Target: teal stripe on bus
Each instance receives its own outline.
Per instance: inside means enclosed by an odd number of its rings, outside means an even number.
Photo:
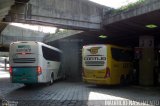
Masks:
[[[36,69],[38,68],[34,67],[13,67],[12,82],[15,83],[38,83],[38,78]]]

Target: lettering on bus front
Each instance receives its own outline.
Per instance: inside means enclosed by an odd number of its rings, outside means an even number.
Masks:
[[[96,57],[94,56],[90,57],[92,56],[88,56],[84,57],[84,59],[86,66],[104,66],[106,59],[106,57],[102,56]]]
[[[105,61],[106,59],[106,57],[84,57],[84,60],[90,60],[94,61],[97,60],[101,60]]]
[[[95,46],[96,47],[92,47],[86,48],[86,55],[83,57],[84,63],[87,67],[88,66],[105,66],[107,58],[106,57],[105,52],[106,50],[105,49],[101,47]],[[98,68],[100,67],[96,67]]]
[[[18,49],[17,47],[16,52],[31,52],[31,48],[30,45],[18,45]]]
[[[17,49],[16,52],[31,52],[31,49]]]

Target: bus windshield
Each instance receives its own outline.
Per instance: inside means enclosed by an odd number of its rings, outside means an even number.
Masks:
[[[10,51],[10,55],[11,59],[10,57],[10,62],[18,65],[25,63],[23,64],[30,63],[36,63],[38,57],[37,50],[38,52],[38,47],[36,43],[26,42],[28,43],[15,43],[11,44],[10,49],[11,53]]]

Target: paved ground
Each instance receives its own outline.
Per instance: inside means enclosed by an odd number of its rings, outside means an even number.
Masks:
[[[160,100],[160,89],[158,88],[143,88],[130,86],[126,87],[115,86],[113,87],[88,85],[81,82],[76,82],[58,81],[56,82],[51,86],[42,85],[38,86],[27,87],[22,84],[11,84],[9,78],[5,73],[6,77],[1,77],[0,75],[0,98],[3,98],[3,104],[8,103],[13,105],[11,106],[22,106],[26,105],[27,106],[40,106],[38,105],[45,106],[88,106],[86,105],[95,106],[104,105],[108,106],[112,105],[117,106],[117,104],[122,105],[127,105],[125,106],[132,105],[142,105],[141,102],[143,102],[143,105],[155,105],[159,106],[160,104],[158,100]],[[144,100],[153,100],[151,101],[142,101]],[[2,104],[1,102],[0,105]]]

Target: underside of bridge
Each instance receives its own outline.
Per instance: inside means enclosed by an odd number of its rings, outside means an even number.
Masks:
[[[158,45],[160,38],[159,36],[160,32],[159,28],[160,24],[159,18],[158,18],[160,15],[159,9],[160,11],[160,2],[157,0],[146,0],[144,3],[132,8],[121,12],[113,13],[110,12],[114,10],[109,10],[105,12],[103,18],[102,16],[103,22],[102,20],[102,25],[101,29],[85,31],[81,33],[78,32],[77,34],[72,34],[75,36],[66,36],[67,39],[79,39],[84,41],[84,44],[89,43],[111,43],[123,45],[132,46],[132,47],[139,46],[139,36],[145,35],[149,35],[154,36],[155,40],[155,46]],[[152,28],[148,28],[147,25],[155,25],[158,27]],[[45,42],[50,42],[50,38],[56,37],[57,36],[55,33],[55,36],[48,37],[49,41],[45,40]],[[103,39],[98,36],[103,35],[107,36],[107,38],[105,39]],[[107,14],[110,13],[112,14]]]
[[[18,32],[25,32],[20,28],[14,28],[12,29],[10,25],[6,27],[9,22],[21,22],[29,24],[47,25],[61,27],[59,28],[76,29],[84,32],[80,34],[78,30],[78,34],[74,33],[69,36],[60,35],[56,36],[51,36],[53,41],[67,37],[67,38],[71,38],[82,39],[85,41],[93,43],[119,43],[119,41],[123,45],[127,44],[133,46],[138,45],[138,39],[140,35],[151,35],[155,37],[157,43],[159,40],[159,27],[152,29],[146,27],[146,25],[151,24],[156,24],[158,27],[160,24],[160,22],[158,18],[160,14],[159,11],[159,4],[160,4],[158,0],[146,0],[146,2],[135,8],[132,8],[118,13],[112,13],[113,9],[96,4],[90,2],[86,0],[69,0],[65,1],[54,0],[50,1],[44,0],[46,1],[32,0],[5,0],[3,3],[1,11],[1,20],[4,21],[0,23],[0,31],[2,36],[4,37],[8,35],[12,35],[11,31],[6,34],[7,30],[11,30],[15,32],[14,30],[18,30]],[[106,35],[107,37],[106,39],[102,39],[98,37],[100,35]],[[14,36],[23,36],[18,34]],[[79,3],[79,7],[75,6]],[[24,33],[23,37],[27,37]],[[1,43],[3,38],[1,36]],[[45,40],[45,42],[51,42],[46,40]],[[48,34],[43,34],[46,35]]]

